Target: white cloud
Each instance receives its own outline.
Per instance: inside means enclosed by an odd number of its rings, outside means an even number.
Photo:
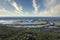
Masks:
[[[0,8],[0,16],[7,16],[11,14],[12,13],[5,8]]]
[[[2,11],[6,12],[6,9],[4,8],[0,8],[0,13]]]
[[[45,10],[38,12],[39,5],[36,2],[37,0],[32,0],[33,3],[33,8],[35,9],[33,10],[34,13],[31,12],[30,14],[29,12],[23,12],[23,9],[21,5],[19,7],[17,4],[14,0],[5,0],[8,2],[12,5],[12,7],[14,7],[16,9],[12,11],[7,10],[5,7],[0,8],[0,16],[47,16],[47,17],[51,17],[51,16],[60,16],[60,4],[57,4],[57,0],[46,0],[44,1],[44,6],[45,6],[45,8],[46,8]],[[48,9],[46,10],[46,9]]]
[[[44,17],[48,16],[46,17],[56,16],[60,16],[60,10],[59,12],[60,8],[60,5],[57,4],[57,0],[44,0],[43,3],[44,1],[45,10],[38,12],[38,7],[39,9],[37,2],[36,4],[36,0],[33,0],[33,8],[35,9],[34,12],[34,13],[38,13],[37,14],[33,14],[31,15],[38,16],[46,16]]]
[[[6,2],[9,4],[9,2],[11,6],[15,8],[15,10],[11,11],[7,10],[4,6],[4,5],[2,5],[3,7],[0,8],[0,16],[24,16],[25,11],[24,13],[23,10],[22,6],[19,5],[18,7],[18,4],[13,0],[4,0],[3,2],[7,3]],[[6,3],[6,5],[7,5],[7,4]]]
[[[50,8],[52,9],[46,10],[45,10],[39,13],[40,16],[47,16],[52,17],[50,16],[55,16],[59,17],[60,15],[60,5],[55,5],[57,6]]]
[[[8,0],[11,5],[15,8],[18,13],[23,13],[23,9],[22,6],[19,5],[18,7],[18,4],[13,0]]]
[[[32,5],[34,9],[34,10],[35,15],[38,11],[39,6],[37,5],[36,0],[32,0],[33,5],[32,3]]]
[[[29,13],[26,12],[25,11],[25,15],[24,14],[24,13],[20,13],[16,11],[12,11],[12,12],[8,10],[5,8],[0,8],[0,17],[6,17],[10,16],[11,18],[11,16],[29,16]]]
[[[44,0],[44,5],[46,9],[48,9],[55,6],[56,4],[56,0]]]
[[[55,16],[58,15],[56,16],[60,16],[60,5],[56,5],[55,7],[51,8],[51,12],[55,14]]]

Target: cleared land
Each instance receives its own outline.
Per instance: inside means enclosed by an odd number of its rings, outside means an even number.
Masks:
[[[37,21],[33,23],[38,24],[39,24],[43,25],[47,23],[46,21]]]
[[[54,22],[56,26],[60,26],[60,21],[54,21]]]

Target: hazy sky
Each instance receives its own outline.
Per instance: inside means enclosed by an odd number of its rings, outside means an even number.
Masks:
[[[60,0],[0,0],[0,18],[2,15],[2,17],[15,16],[24,16],[27,17],[25,16],[30,17],[28,16],[36,17],[34,16],[41,17],[60,17]]]

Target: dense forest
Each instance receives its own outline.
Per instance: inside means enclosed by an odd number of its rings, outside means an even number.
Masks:
[[[60,32],[53,32],[53,31],[43,31],[43,30],[46,30],[42,28],[42,29],[33,29],[33,28],[31,28],[29,29],[29,28],[20,28],[20,27],[8,27],[4,25],[4,26],[0,25],[0,40],[60,40]],[[42,29],[43,29],[43,30]]]

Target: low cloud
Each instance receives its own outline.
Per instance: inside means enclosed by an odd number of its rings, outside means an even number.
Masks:
[[[0,12],[8,12],[6,8],[0,8]]]

